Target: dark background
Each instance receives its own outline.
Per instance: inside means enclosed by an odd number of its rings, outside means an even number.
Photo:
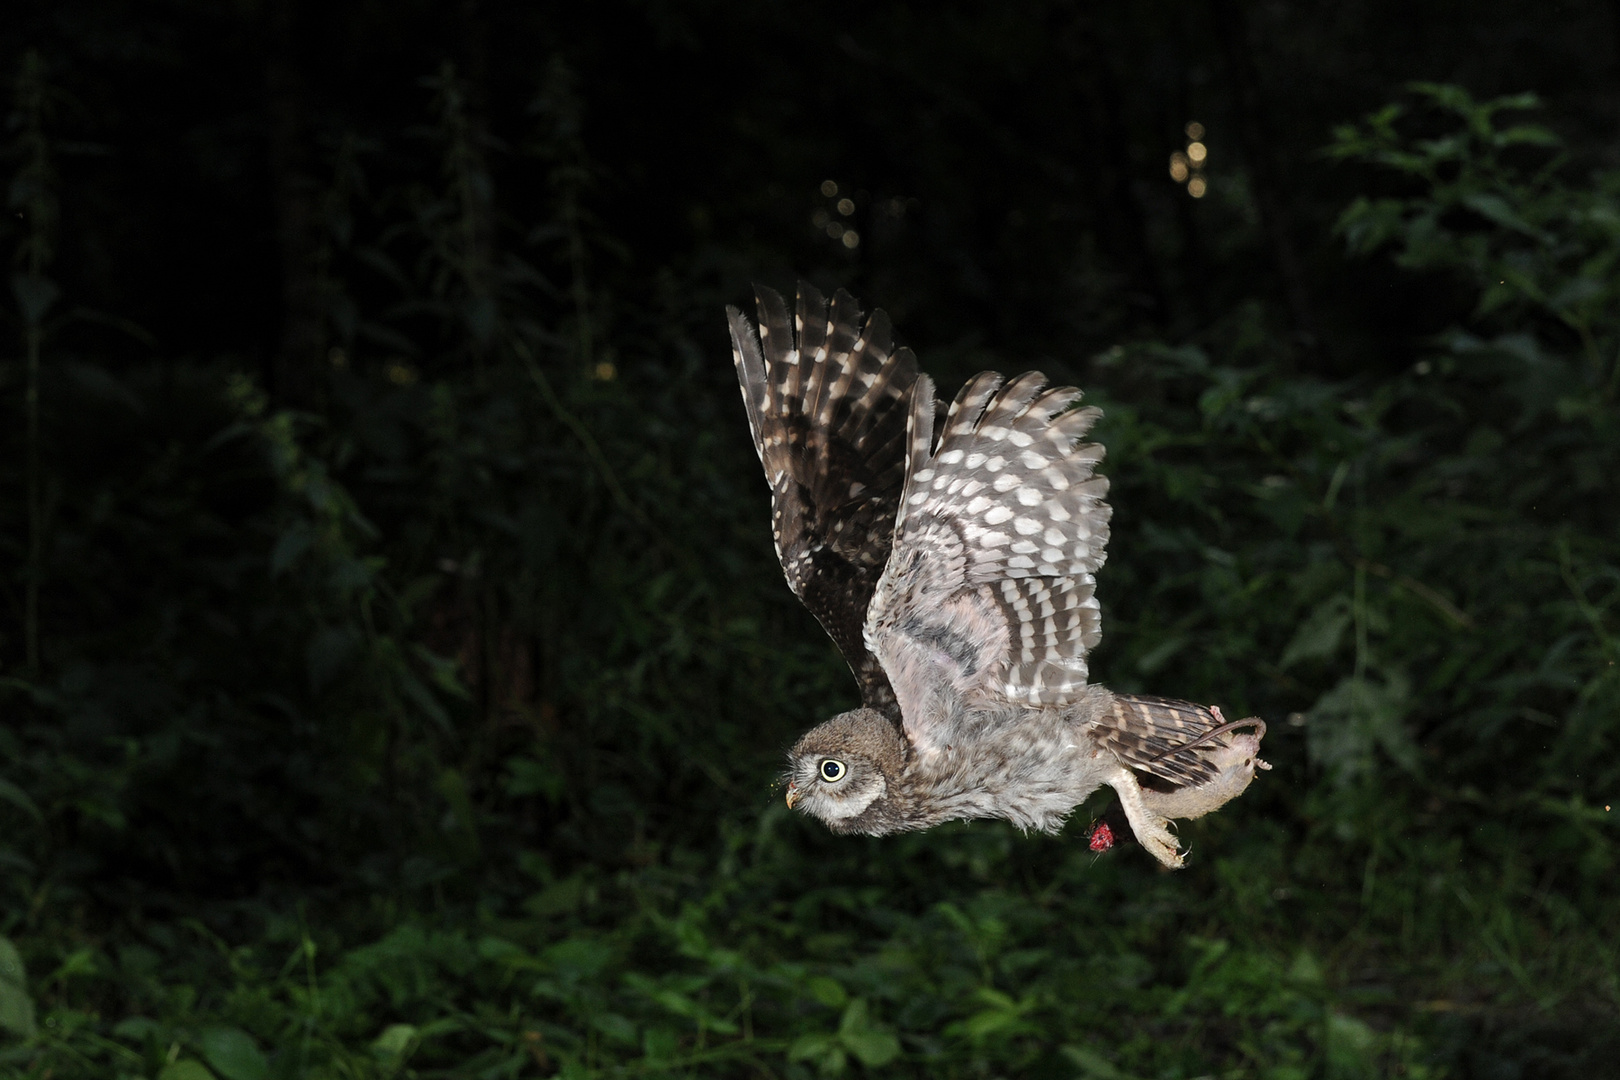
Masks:
[[[240,3],[22,4],[0,25],[11,286],[0,349],[0,881],[0,1064],[36,1077],[835,1075],[1163,1077],[1598,1076],[1620,1049],[1616,874],[1620,412],[1620,5],[1128,3],[1116,4]],[[884,308],[946,394],[977,369],[1042,370],[1101,403],[1115,514],[1095,675],[1114,689],[1187,697],[1267,719],[1270,772],[1217,817],[1183,826],[1191,868],[1165,875],[1131,845],[1096,857],[1083,841],[1101,794],[1055,840],[978,822],[890,840],[836,839],[782,808],[773,777],[794,734],[856,698],[847,669],[782,583],[726,341],[723,307],[803,278]],[[1201,197],[1170,167],[1202,126]]]

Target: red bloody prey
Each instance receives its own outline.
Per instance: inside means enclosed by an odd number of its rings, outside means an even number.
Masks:
[[[1089,840],[1089,848],[1094,852],[1104,852],[1114,847],[1114,836],[1112,831],[1106,823],[1099,822],[1091,832]]]

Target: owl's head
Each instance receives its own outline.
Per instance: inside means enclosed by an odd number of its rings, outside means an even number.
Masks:
[[[895,798],[905,758],[905,743],[893,723],[877,711],[857,708],[826,721],[806,733],[789,752],[787,804],[822,820],[832,831],[874,834],[893,831],[896,814]]]

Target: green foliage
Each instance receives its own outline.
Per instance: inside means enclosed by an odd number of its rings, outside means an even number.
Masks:
[[[582,917],[486,918],[456,929],[434,930],[413,922],[321,964],[315,943],[285,923],[257,948],[220,949],[231,987],[213,1002],[199,1002],[194,989],[152,978],[147,949],[79,971],[78,995],[120,990],[133,1015],[98,1037],[94,1017],[59,1008],[38,1045],[53,1062],[80,1055],[86,1069],[135,1075],[185,1061],[205,1062],[219,1076],[307,1075],[517,1075],[531,1069],[562,1074],[780,1071],[809,1077],[891,1067],[931,1076],[973,1072],[984,1066],[1065,1074],[1065,1059],[1093,1075],[1159,1075],[1208,1063],[1212,1040],[1234,1062],[1265,1063],[1270,1075],[1298,1075],[1324,1061],[1330,1075],[1352,1076],[1395,1063],[1424,1076],[1424,1044],[1403,1027],[1376,1029],[1348,1014],[1310,951],[1291,958],[1209,937],[1165,941],[1183,890],[1170,881],[1101,871],[1082,850],[1069,852],[1042,895],[1020,895],[969,871],[965,888],[935,889],[958,898],[923,904],[915,913],[875,907],[882,887],[851,888],[831,882],[803,889],[782,875],[800,860],[780,844],[784,814],[768,814],[756,836],[734,838],[730,878],[699,901],[671,904],[665,897],[691,887],[667,871],[643,873],[602,892]],[[917,838],[907,854],[933,872],[965,869],[964,849],[993,863],[1042,860],[1037,843],[1010,851],[1006,835],[961,827],[939,842]],[[883,856],[875,846],[862,854],[865,876],[880,879]],[[900,888],[929,890],[919,872]],[[1072,923],[1079,909],[1096,921]]]
[[[331,350],[314,404],[280,407],[237,366],[163,361],[120,374],[45,348],[51,555],[43,573],[44,663],[8,673],[0,754],[5,914],[0,920],[0,1066],[24,1077],[788,1076],[1439,1077],[1489,1063],[1492,1023],[1551,1042],[1620,1010],[1614,889],[1619,577],[1611,477],[1620,472],[1613,258],[1620,176],[1572,177],[1545,131],[1498,124],[1526,98],[1476,104],[1454,88],[1422,88],[1425,110],[1390,109],[1338,134],[1331,154],[1379,170],[1340,223],[1351,254],[1446,279],[1473,297],[1466,320],[1430,341],[1411,369],[1330,379],[1294,372],[1250,307],[1187,342],[1122,345],[1093,364],[1118,517],[1104,588],[1110,635],[1098,665],[1115,688],[1184,695],[1268,718],[1274,770],[1222,815],[1186,825],[1193,869],[1162,876],[1143,859],[974,823],[883,841],[831,837],[786,812],[769,788],[778,749],[803,723],[849,701],[848,675],[782,584],[729,366],[687,322],[718,317],[720,299],[697,271],[668,270],[644,311],[630,308],[610,269],[625,247],[586,211],[598,173],[579,134],[584,112],[567,64],[547,69],[530,144],[509,151],[485,134],[452,67],[432,77],[412,167],[391,171],[353,138],[335,153],[323,208],[322,277]],[[494,161],[506,154],[544,175],[556,202],[547,221],[518,224],[497,213]]]
[[[8,939],[0,938],[0,1028],[16,1037],[31,1038],[37,1034],[34,1006],[27,989],[24,965],[15,945]]]
[[[1391,245],[1401,267],[1456,272],[1478,296],[1474,318],[1499,333],[1497,347],[1526,350],[1518,359],[1526,366],[1539,366],[1538,348],[1577,352],[1590,370],[1567,373],[1574,385],[1542,387],[1543,392],[1566,391],[1556,407],[1560,420],[1574,419],[1588,404],[1588,393],[1568,393],[1580,386],[1611,403],[1620,387],[1620,359],[1615,354],[1616,301],[1620,296],[1620,173],[1598,172],[1589,184],[1573,189],[1565,183],[1560,140],[1548,129],[1532,124],[1498,125],[1498,114],[1536,108],[1534,94],[1477,103],[1458,87],[1419,84],[1414,88],[1427,106],[1453,122],[1454,129],[1429,140],[1403,137],[1399,128],[1408,111],[1396,105],[1375,114],[1364,126],[1340,128],[1330,152],[1334,157],[1375,162],[1418,184],[1418,192],[1404,197],[1356,198],[1338,223],[1352,250],[1365,254]],[[1536,419],[1537,400],[1518,418],[1522,424]],[[1468,346],[1459,342],[1448,351],[1466,355]]]

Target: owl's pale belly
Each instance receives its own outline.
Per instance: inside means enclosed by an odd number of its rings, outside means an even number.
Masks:
[[[1119,761],[1088,734],[1089,724],[1070,713],[1045,712],[1029,713],[1009,722],[1004,713],[969,715],[956,727],[957,741],[933,753],[918,755],[907,767],[904,787],[912,796],[916,816],[928,819],[918,827],[959,819],[1005,818],[1022,829],[1056,833],[1070,812],[1120,770]]]

